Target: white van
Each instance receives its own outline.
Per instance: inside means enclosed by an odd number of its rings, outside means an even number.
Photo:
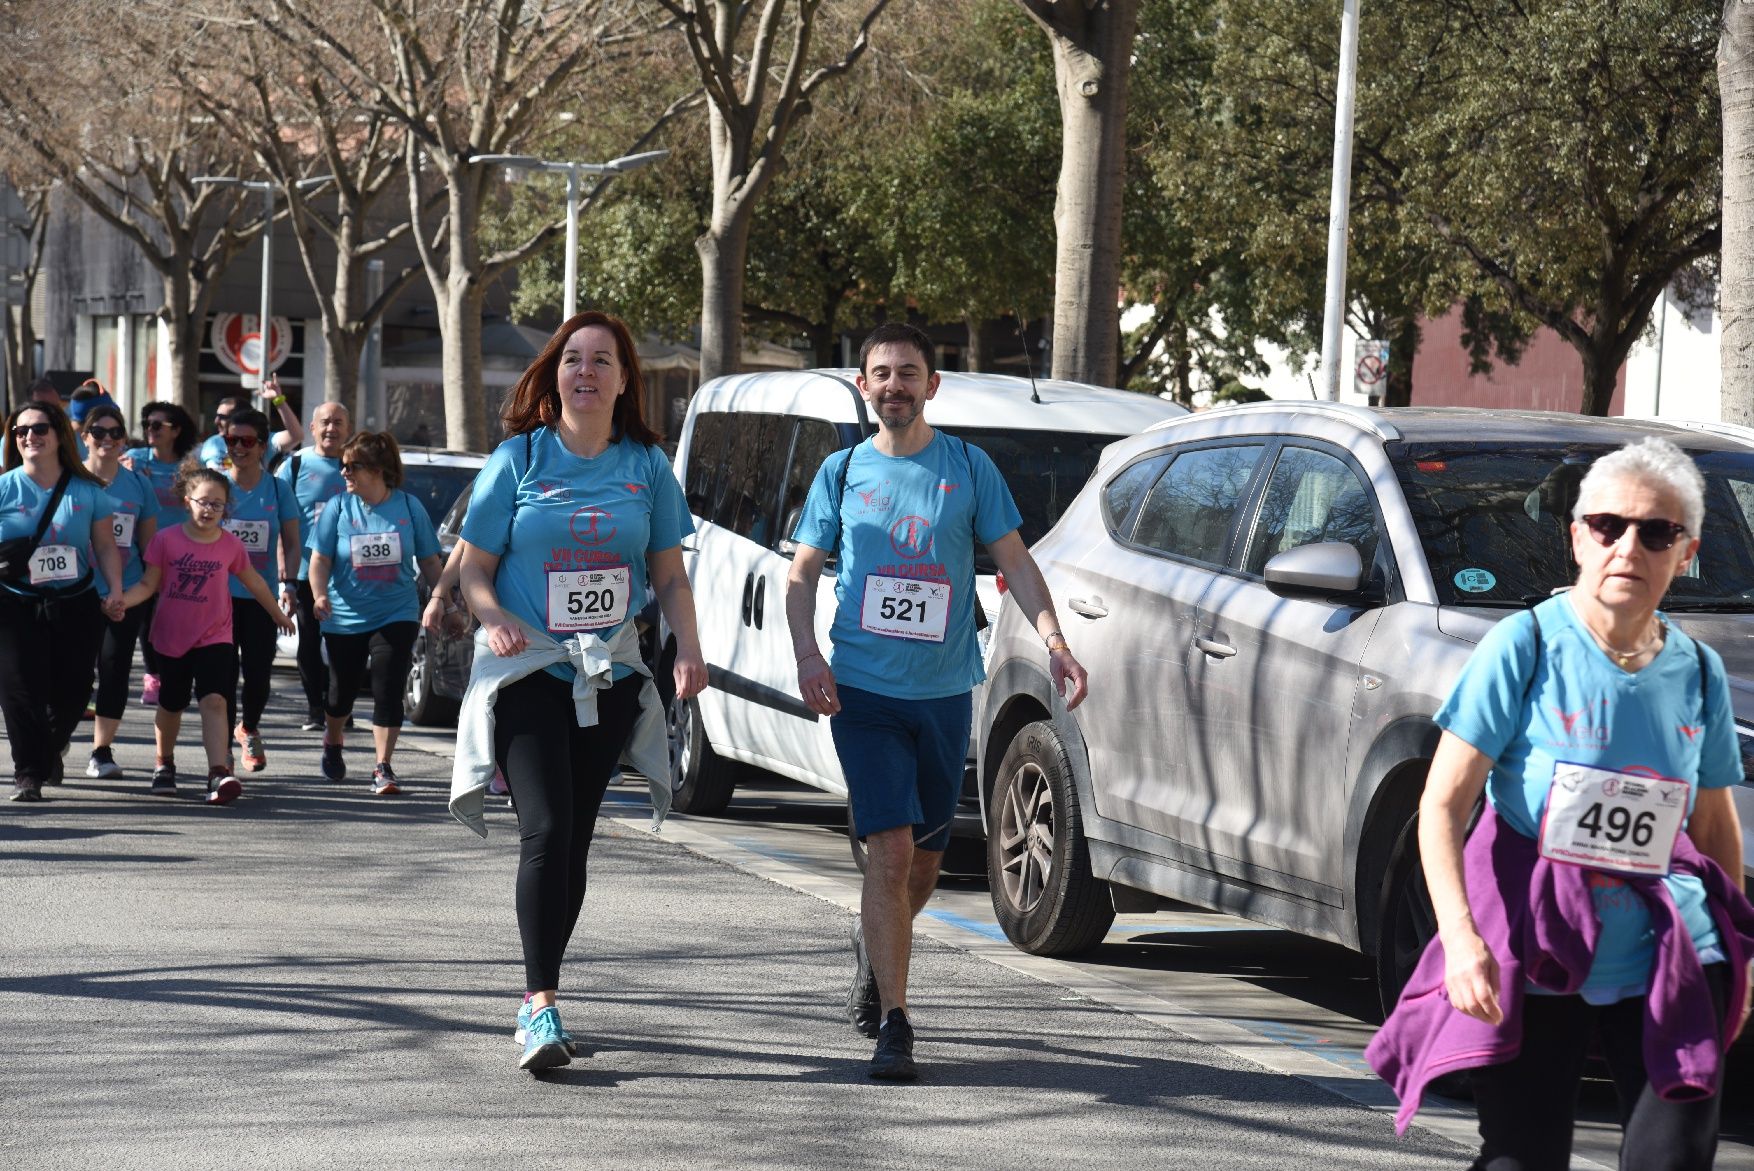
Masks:
[[[716,814],[730,801],[742,765],[754,766],[838,795],[846,789],[826,723],[802,703],[784,610],[784,590],[796,524],[809,487],[825,457],[866,437],[875,428],[850,369],[750,373],[717,378],[697,390],[686,416],[674,463],[698,530],[682,544],[711,686],[693,701],[671,705],[671,730],[680,777],[674,808],[685,813]],[[925,416],[933,426],[985,450],[1006,478],[1022,516],[1021,537],[1030,544],[1046,532],[1083,487],[1105,445],[1186,410],[1158,397],[1051,380],[946,372]],[[981,605],[996,617],[1002,586],[981,549],[975,566]],[[822,579],[817,615],[819,640],[826,649],[834,607],[832,559]],[[981,834],[977,796],[958,817],[958,830],[969,837]]]

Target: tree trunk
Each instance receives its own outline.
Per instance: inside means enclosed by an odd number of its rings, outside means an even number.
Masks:
[[[964,369],[969,372],[980,372],[986,368],[987,359],[981,331],[982,323],[977,315],[965,312],[963,319],[967,335],[964,357]]]
[[[1188,329],[1179,326],[1170,333],[1172,352],[1175,356],[1171,376],[1172,387],[1176,403],[1188,409],[1193,409],[1192,388],[1192,350],[1187,341]]]
[[[701,382],[741,370],[743,343],[742,312],[746,267],[750,204],[743,204],[715,216],[714,226],[695,240],[702,265],[703,287],[701,327]]]
[[[473,277],[458,273],[439,297],[440,322],[442,337],[443,388],[447,446],[453,450],[488,451],[487,415],[484,389],[482,385],[481,321],[485,295]]]
[[[1412,405],[1414,363],[1421,336],[1421,330],[1416,316],[1410,313],[1404,317],[1388,320],[1389,355],[1388,370],[1381,402],[1383,407],[1407,407]]]
[[[170,367],[158,385],[166,400],[182,407],[198,420],[202,417],[198,388],[198,370],[202,322],[191,319],[191,304],[194,299],[194,282],[186,258],[178,257],[183,263],[175,263],[162,276],[164,302],[158,314],[167,327],[167,347]]]
[[[1117,374],[1122,192],[1124,187],[1129,62],[1136,29],[1138,0],[1102,0],[1088,9],[1083,2],[1057,4],[1049,27],[1062,121],[1062,162],[1056,197],[1056,269],[1052,373],[1054,377],[1112,386]]]
[[[1720,302],[1721,326],[1720,351],[1721,385],[1720,414],[1725,421],[1754,425],[1754,1],[1726,0],[1717,57],[1722,119],[1722,232]]]
[[[364,333],[359,330],[338,327],[325,331],[324,375],[325,379],[324,400],[328,402],[340,402],[347,406],[350,413],[356,413],[359,389],[360,362],[364,347]],[[304,409],[307,416],[317,404],[307,402]]]
[[[1580,348],[1583,383],[1580,414],[1603,417],[1608,415],[1617,383],[1622,355],[1612,354],[1609,345],[1599,341],[1586,348]]]

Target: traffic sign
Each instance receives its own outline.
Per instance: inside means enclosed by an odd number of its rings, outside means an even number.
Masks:
[[[1386,340],[1366,339],[1356,341],[1354,349],[1354,390],[1358,395],[1373,397],[1380,395],[1388,376],[1389,344]]]

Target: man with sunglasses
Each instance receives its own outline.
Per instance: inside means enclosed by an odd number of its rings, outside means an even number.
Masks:
[[[1727,679],[1721,657],[1666,621],[1658,604],[1700,549],[1705,481],[1691,460],[1670,442],[1650,437],[1598,459],[1580,482],[1570,533],[1578,574],[1574,587],[1496,625],[1475,650],[1435,719],[1442,730],[1419,808],[1418,845],[1439,931],[1367,1056],[1403,1099],[1397,1123],[1407,1125],[1431,1076],[1469,1068],[1483,1144],[1476,1166],[1563,1167],[1568,1164],[1579,1079],[1592,1046],[1604,1054],[1621,1100],[1623,1167],[1707,1168],[1712,1165],[1720,1114],[1723,1051],[1748,1018],[1746,962],[1754,953],[1754,910],[1742,892],[1742,835],[1731,793],[1743,774]],[[1483,793],[1487,805],[1471,835],[1467,831]]]
[[[289,403],[275,375],[270,373],[264,383],[262,390],[266,410],[274,411],[282,428],[273,434],[271,460],[296,450],[304,439],[304,432],[297,413]],[[250,409],[248,397],[228,396],[221,399],[215,409],[213,434],[203,441],[197,456],[202,465],[224,470],[228,454],[226,439],[230,422],[239,411]]]
[[[304,731],[323,731],[328,674],[323,658],[320,624],[313,610],[314,599],[309,582],[310,540],[326,507],[347,489],[341,470],[341,453],[353,431],[348,409],[339,402],[324,402],[313,411],[311,422],[313,445],[300,450],[280,466],[276,476],[291,488],[300,513],[299,526],[303,541],[295,584],[298,630],[297,665],[307,705],[307,718],[301,726]]]

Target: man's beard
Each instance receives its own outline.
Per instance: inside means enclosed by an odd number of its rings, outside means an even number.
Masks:
[[[905,430],[920,417],[923,406],[917,399],[905,403],[908,409],[904,414],[896,415],[888,413],[885,408],[891,405],[900,405],[879,401],[878,418],[883,427],[894,430]]]

